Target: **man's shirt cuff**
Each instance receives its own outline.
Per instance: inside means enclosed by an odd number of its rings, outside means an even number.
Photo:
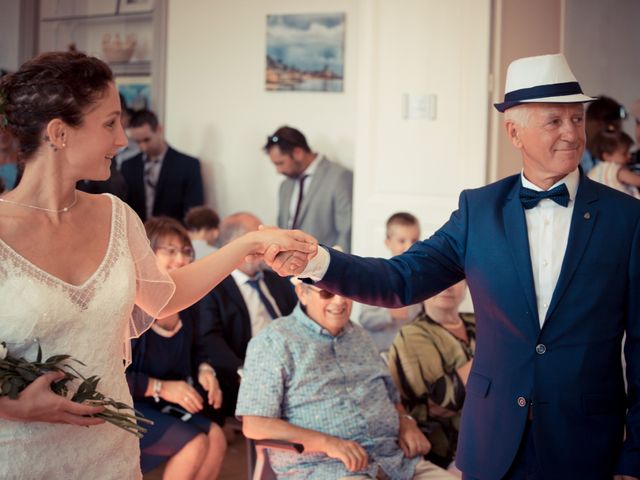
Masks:
[[[298,277],[301,278],[309,278],[314,281],[321,281],[328,269],[330,262],[330,255],[327,249],[323,246],[319,246],[317,254],[307,265],[303,271]]]

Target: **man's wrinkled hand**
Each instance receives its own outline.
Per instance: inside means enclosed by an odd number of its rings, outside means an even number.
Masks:
[[[265,254],[264,259],[267,264],[272,268],[272,270],[282,276],[298,275],[302,273],[311,259],[317,253],[309,254],[296,251],[277,252],[275,246],[269,248]]]
[[[407,458],[412,458],[418,455],[425,455],[431,450],[431,445],[429,441],[419,428],[414,420],[403,417],[400,417],[400,423],[399,444],[404,453]]]
[[[324,450],[324,453],[328,456],[342,461],[346,468],[353,472],[359,471],[368,467],[368,456],[366,451],[356,442],[342,439],[335,437],[328,437],[326,443]]]

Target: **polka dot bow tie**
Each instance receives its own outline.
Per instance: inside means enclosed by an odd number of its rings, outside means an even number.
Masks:
[[[533,208],[543,199],[550,199],[563,207],[567,207],[570,199],[569,193],[565,184],[564,183],[546,191],[536,191],[525,187],[521,187],[520,194],[520,199],[524,208],[529,209]]]

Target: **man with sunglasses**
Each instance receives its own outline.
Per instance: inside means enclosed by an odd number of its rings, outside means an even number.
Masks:
[[[286,176],[285,180],[280,184],[278,222],[279,228],[301,229],[316,237],[320,242],[330,245],[339,245],[346,251],[350,251],[351,239],[352,186],[353,176],[351,171],[336,163],[330,161],[323,155],[311,151],[304,135],[295,128],[283,126],[267,138],[264,150],[269,156],[278,173]]]
[[[245,361],[236,414],[243,419],[243,432],[248,438],[281,440],[303,444],[305,450],[303,454],[269,451],[269,462],[279,478],[340,479],[347,477],[351,480],[374,478],[437,480],[452,480],[456,477],[421,458],[430,448],[429,442],[403,407],[388,370],[367,333],[349,320],[352,300],[294,280],[299,303],[291,315],[272,322],[250,342]]]

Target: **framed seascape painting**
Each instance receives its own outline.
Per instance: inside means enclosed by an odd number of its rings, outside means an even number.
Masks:
[[[344,67],[345,13],[324,13],[315,14],[267,15],[266,65],[266,91],[310,91],[343,92]]]

